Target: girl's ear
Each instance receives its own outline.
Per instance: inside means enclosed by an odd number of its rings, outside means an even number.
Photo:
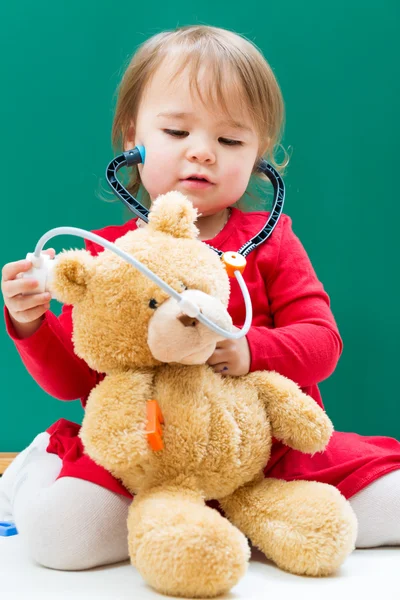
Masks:
[[[135,128],[133,122],[131,122],[124,136],[123,144],[124,150],[125,151],[126,151],[135,147]]]
[[[85,250],[74,250],[63,252],[57,256],[49,278],[49,287],[54,298],[63,303],[70,304],[76,304],[83,300],[87,290],[87,286],[94,273],[95,258]]]

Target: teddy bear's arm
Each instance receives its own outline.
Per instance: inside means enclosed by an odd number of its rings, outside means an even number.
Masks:
[[[273,371],[259,371],[248,374],[248,379],[257,389],[260,397],[265,404],[271,424],[273,436],[294,449],[310,454],[324,450],[333,432],[333,425],[323,409],[309,396],[303,393],[297,384],[291,380]]]
[[[141,471],[147,464],[151,449],[148,443],[145,430],[147,421],[146,406],[147,401],[151,399],[153,378],[152,373],[138,370],[109,375],[97,386],[92,391],[88,399],[85,413],[80,434],[87,454],[96,462],[108,470],[116,477],[123,479],[127,472],[138,466]]]

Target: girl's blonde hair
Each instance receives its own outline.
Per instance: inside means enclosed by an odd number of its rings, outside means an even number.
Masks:
[[[181,27],[171,31],[165,31],[155,35],[142,44],[131,59],[118,88],[118,96],[112,130],[112,143],[116,153],[122,151],[129,128],[136,121],[139,105],[147,84],[164,59],[173,57],[178,60],[178,67],[174,78],[178,77],[184,69],[189,68],[189,80],[191,89],[196,91],[201,100],[208,106],[218,105],[229,116],[229,98],[235,93],[235,100],[250,114],[259,136],[259,158],[263,157],[274,165],[281,172],[288,162],[286,152],[284,162],[279,165],[275,158],[275,152],[280,143],[284,125],[284,104],[280,88],[271,68],[259,50],[248,40],[233,32],[219,28],[202,25]],[[137,195],[141,184],[138,168],[132,166],[129,177],[129,181],[125,186],[132,195]],[[198,79],[200,68],[206,66],[208,89],[200,91]],[[142,188],[140,201],[149,207],[149,198]]]

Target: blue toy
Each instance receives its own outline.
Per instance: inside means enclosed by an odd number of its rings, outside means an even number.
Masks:
[[[19,534],[14,523],[12,522],[1,522],[0,520],[0,536],[11,536]]]

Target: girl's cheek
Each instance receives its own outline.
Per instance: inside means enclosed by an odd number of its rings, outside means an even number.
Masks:
[[[141,178],[144,186],[150,195],[153,198],[170,190],[171,181],[172,166],[169,165],[167,161],[163,160],[163,155],[154,154],[146,160],[141,173]]]
[[[225,165],[225,173],[229,174],[230,177],[240,177],[244,170],[243,165],[243,161],[239,158],[236,160],[231,160],[230,163]]]
[[[226,181],[231,183],[231,186],[237,187],[241,188],[242,187],[246,188],[251,174],[251,172],[247,173],[248,172],[242,168],[239,163],[238,165],[233,166],[225,172]]]
[[[153,168],[153,166],[149,166],[145,165],[143,168],[141,177],[143,185],[151,196],[153,197],[159,194],[163,186],[163,180],[164,176],[163,174],[163,170],[159,168]]]
[[[174,163],[173,158],[167,152],[157,151],[152,151],[150,152],[146,152],[146,156],[145,163],[143,167],[143,173],[147,173],[151,176],[160,176],[174,173],[176,170],[176,166],[174,170]]]
[[[153,169],[157,169],[163,168],[164,164],[169,164],[173,159],[172,154],[168,147],[164,142],[163,138],[159,139],[157,138],[149,141],[149,143],[145,147],[146,155],[145,164]]]

